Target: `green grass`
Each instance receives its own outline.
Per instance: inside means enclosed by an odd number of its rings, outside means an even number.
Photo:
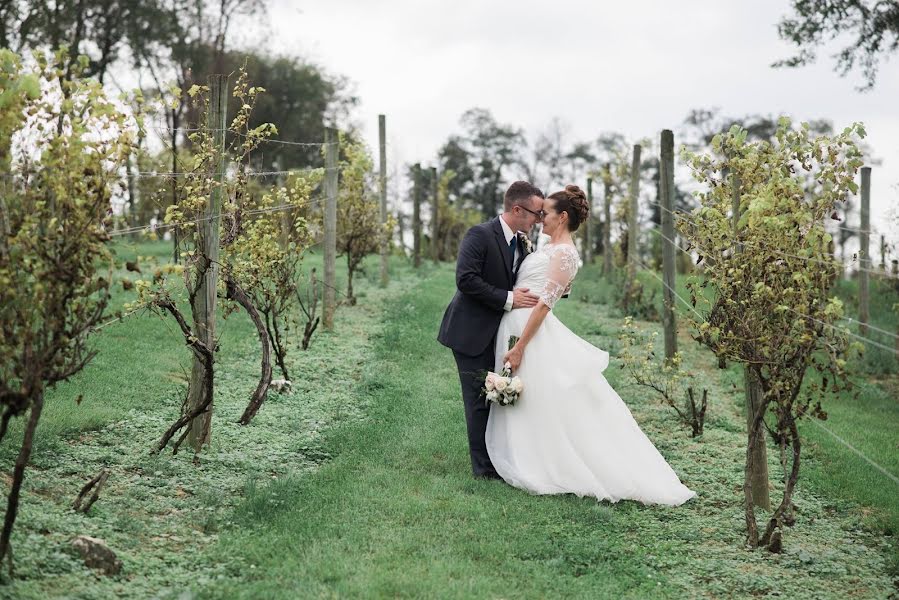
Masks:
[[[614,505],[566,496],[534,497],[497,482],[473,481],[469,475],[462,411],[451,356],[432,339],[453,283],[449,272],[433,273],[388,309],[387,326],[375,349],[378,358],[365,373],[363,391],[370,396],[370,419],[335,432],[328,445],[340,454],[312,476],[254,489],[238,513],[240,526],[224,535],[214,551],[217,560],[229,561],[233,577],[203,588],[201,596],[215,598],[323,596],[484,597],[682,597],[687,596],[730,597],[779,591],[787,597],[842,597],[852,591],[857,597],[877,597],[890,588],[879,537],[852,529],[856,512],[846,505],[829,514],[826,501],[804,490],[797,496],[808,514],[787,538],[788,552],[781,556],[743,550],[739,490],[743,439],[734,393],[713,381],[710,430],[702,441],[692,440],[654,399],[626,385],[617,369],[607,371],[611,382],[621,388],[645,430],[690,485],[700,491],[700,500],[679,508],[644,507],[630,501]],[[560,317],[593,342],[610,348],[618,321],[599,305],[572,301],[559,306]],[[690,361],[702,360],[696,350],[688,350]],[[845,546],[831,546],[828,540],[840,540]],[[590,296],[588,283],[577,288]]]
[[[864,336],[878,345],[867,344],[860,366],[866,373],[877,376],[899,375],[899,356],[889,350],[897,348],[895,338],[882,332],[899,335],[899,313],[893,310],[893,305],[899,302],[899,284],[894,280],[872,276],[869,285],[869,304],[870,324],[880,330],[870,329]],[[854,319],[858,319],[859,311],[858,279],[838,281],[835,292],[843,301],[846,315]],[[857,323],[851,323],[850,330],[858,334],[859,328]]]
[[[126,324],[107,325],[92,337],[93,347],[100,351],[88,368],[48,394],[36,442],[37,449],[82,432],[90,431],[122,418],[128,410],[138,407],[153,399],[166,396],[178,382],[183,370],[190,367],[180,334],[175,333],[173,325],[154,318],[134,316]],[[118,263],[123,264],[140,256],[166,257],[171,247],[157,242],[129,243],[122,242],[114,247]],[[134,300],[135,294],[122,290],[121,279],[136,279],[146,275],[129,272],[120,267],[115,273],[109,312],[119,309],[124,302]],[[7,439],[0,448],[2,460],[9,461],[11,452],[17,449]],[[19,438],[22,424],[17,420],[11,424],[10,438]],[[134,372],[137,367],[140,377],[127,377],[122,374]],[[140,261],[144,270],[150,268],[150,261]],[[79,395],[83,397],[80,405],[75,403]]]
[[[826,422],[802,420],[800,427],[804,445],[801,479],[808,487],[837,501],[861,504],[862,523],[866,528],[895,538],[899,537],[899,484],[852,450],[850,446],[894,476],[899,477],[899,393],[899,378],[896,374],[894,354],[868,346],[864,359],[853,366],[860,373],[853,379],[858,398],[845,394],[829,398],[824,406],[829,416]],[[899,295],[889,282],[876,278],[871,280],[871,324],[887,331],[896,331],[897,317],[891,306],[899,300]],[[858,289],[856,280],[840,280],[834,292],[845,302],[847,315],[858,315]],[[597,279],[590,291],[594,297],[607,302],[614,292],[606,281]],[[727,385],[741,387],[743,378],[741,369],[733,365],[722,374]],[[660,298],[662,285],[650,272],[639,272],[640,281],[648,288],[656,289]],[[893,548],[890,571],[899,576],[899,549]],[[869,330],[868,337],[890,347],[893,340]],[[685,299],[689,297],[685,285],[687,277],[678,276],[677,291]],[[678,301],[678,310],[682,313],[688,309]],[[880,379],[870,379],[869,372],[878,374]],[[854,324],[849,328],[857,334],[858,328]],[[779,473],[778,466],[771,473]]]
[[[215,576],[216,568],[204,562],[199,550],[216,541],[219,530],[229,526],[235,506],[254,482],[310,471],[330,457],[320,444],[323,431],[364,415],[363,407],[355,400],[354,385],[370,352],[369,336],[380,327],[380,305],[399,289],[399,281],[384,291],[371,284],[377,269],[370,267],[359,283],[360,306],[339,308],[334,334],[317,331],[309,351],[299,351],[299,340],[292,336],[288,362],[295,380],[292,394],[271,394],[249,428],[235,424],[259,378],[259,347],[255,332],[242,312],[219,321],[220,349],[217,358],[216,414],[211,447],[194,466],[189,452],[149,456],[150,449],[178,414],[186,391],[185,375],[192,359],[172,322],[139,313],[96,332],[91,341],[100,353],[81,374],[49,391],[22,497],[13,543],[16,557],[16,582],[0,588],[0,598],[150,596],[182,589],[189,580]],[[70,552],[69,541],[81,533],[104,538],[125,562],[123,578],[96,580]],[[110,480],[88,516],[76,515],[69,508],[82,485],[104,467],[111,469]],[[168,256],[169,244],[122,244],[116,248],[121,258]],[[0,447],[0,461],[10,466],[21,439],[21,422],[15,421]],[[133,292],[123,292],[118,279],[140,277],[122,270],[117,274],[112,310],[135,298]],[[396,261],[392,268],[399,277],[408,271],[404,261]],[[345,286],[344,264],[338,263],[338,286]],[[142,259],[143,274],[153,270],[153,259]],[[320,265],[320,257],[310,255],[306,267]],[[80,406],[74,400],[83,394]]]
[[[891,541],[869,526],[849,488],[833,475],[829,491],[804,474],[836,468],[851,482],[853,464],[826,464],[819,452],[809,456],[796,498],[801,509],[797,525],[786,533],[784,555],[744,551],[740,492],[744,443],[740,392],[731,386],[727,373],[712,368],[708,352],[681,338],[687,362],[711,393],[705,436],[695,441],[654,397],[628,383],[614,360],[605,374],[625,399],[643,429],[699,498],[679,508],[647,507],[627,500],[614,505],[568,496],[532,496],[495,481],[471,479],[458,381],[451,353],[435,341],[438,322],[454,288],[451,268],[426,264],[419,274],[395,263],[395,279],[386,291],[373,286],[376,266],[360,282],[361,304],[339,309],[336,334],[318,337],[308,353],[294,353],[297,388],[291,395],[272,395],[250,428],[234,425],[257,376],[257,348],[248,322],[229,319],[222,351],[213,446],[195,467],[187,455],[147,457],[146,450],[178,408],[184,387],[172,379],[158,391],[149,384],[186,358],[177,338],[116,361],[135,340],[131,333],[145,318],[109,327],[97,338],[110,362],[91,364],[82,379],[55,390],[51,404],[73,398],[89,381],[108,395],[92,419],[81,421],[78,411],[52,413],[38,431],[48,439],[36,454],[15,539],[20,579],[0,589],[0,596],[14,598],[177,597],[187,589],[207,598],[386,597],[741,597],[775,594],[792,598],[883,598],[893,589],[887,569]],[[556,307],[561,319],[584,338],[615,353],[619,314],[597,300],[607,286],[591,268],[583,270],[572,297]],[[65,550],[68,539],[81,532],[105,538],[126,562],[123,577],[95,579]],[[109,486],[89,516],[74,515],[67,508],[81,484],[103,464],[114,468]],[[868,426],[889,436],[891,422],[880,417]],[[126,395],[115,390],[136,378]]]
[[[827,403],[828,420],[820,425],[804,423],[802,433],[812,445],[812,451],[817,459],[804,474],[807,480],[829,495],[859,502],[865,507],[867,525],[899,538],[899,485],[836,439],[830,431],[894,476],[899,476],[899,405],[895,392],[889,394],[879,385],[858,381],[861,393],[857,400],[845,397],[837,398]],[[899,575],[899,556],[895,571]]]

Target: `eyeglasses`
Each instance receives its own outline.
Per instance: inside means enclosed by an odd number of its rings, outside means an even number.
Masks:
[[[541,209],[541,210],[535,212],[520,205],[516,205],[520,208],[536,216],[541,220],[546,216],[546,212]]]

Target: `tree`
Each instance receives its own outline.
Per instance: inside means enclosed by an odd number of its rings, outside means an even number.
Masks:
[[[452,136],[440,151],[440,172],[451,170],[456,173],[452,192],[458,197],[464,197],[470,205],[477,207],[485,218],[493,218],[502,204],[503,184],[508,177],[508,169],[521,163],[521,151],[525,143],[523,132],[514,126],[498,123],[487,109],[473,108],[465,112],[459,120],[465,134]]]
[[[682,134],[687,141],[687,146],[694,151],[712,152],[711,141],[716,135],[725,133],[736,125],[747,131],[747,140],[767,141],[774,142],[778,128],[777,119],[769,115],[748,114],[742,117],[723,116],[718,108],[712,109],[695,109],[690,112],[683,122]],[[845,262],[845,252],[848,242],[858,235],[856,231],[845,226],[853,209],[853,198],[849,194],[844,202],[837,206],[835,211],[838,216],[833,220],[842,224],[832,228],[836,231],[837,244],[840,250],[841,262]],[[808,121],[809,133],[814,136],[833,134],[833,123],[826,119],[814,119]],[[815,194],[819,185],[814,174],[802,172],[806,194]],[[858,140],[857,146],[870,164],[879,164],[879,160],[873,158],[871,148],[862,140]]]
[[[170,6],[163,0],[61,0],[50,2],[43,0],[31,1],[11,0],[0,7],[0,46],[12,48],[20,52],[27,49],[56,48],[66,44],[71,50],[65,65],[66,77],[73,77],[77,58],[84,55],[88,60],[86,66],[77,69],[80,77],[97,77],[102,84],[110,66],[123,57],[130,57],[135,67],[144,66],[144,61],[158,46],[170,44],[174,39],[174,32],[170,25]]]
[[[51,57],[37,53],[37,71],[25,72],[17,55],[0,48],[0,173],[8,174],[0,188],[0,407],[0,440],[5,436],[10,418],[30,413],[15,463],[0,541],[0,564],[10,551],[10,536],[16,518],[20,491],[47,389],[81,371],[98,352],[88,346],[88,336],[100,322],[107,306],[113,259],[107,246],[111,199],[134,137],[125,115],[105,95],[98,81],[80,78],[79,71],[89,65],[86,57],[73,62],[64,48]],[[13,147],[12,138],[22,133],[30,143]],[[97,271],[109,264],[108,274]]]
[[[798,55],[773,63],[772,67],[798,67],[813,63],[817,59],[816,48],[845,35],[851,35],[854,39],[833,56],[836,61],[835,69],[841,76],[845,76],[856,68],[860,69],[866,83],[857,90],[866,91],[874,87],[880,63],[899,48],[899,0],[792,0],[793,15],[783,17],[777,26],[781,39],[797,45]]]
[[[289,141],[304,140],[311,144],[267,143],[263,152],[254,152],[250,158],[252,168],[261,171],[284,171],[307,166],[322,166],[322,159],[315,141],[320,138],[323,124],[330,120],[345,120],[356,99],[345,94],[346,83],[342,78],[331,75],[319,67],[291,57],[273,57],[252,52],[228,51],[221,60],[226,72],[245,71],[256,87],[265,89],[267,93],[258,95],[249,126],[253,128],[268,122],[276,127],[279,136]],[[144,176],[133,178],[133,184],[129,188],[127,211],[129,220],[134,224],[148,223],[154,218],[161,219],[168,205],[177,203],[177,190],[172,181]],[[182,170],[179,166],[189,164],[191,140],[175,131],[164,142],[167,148],[152,153],[141,137],[132,160],[132,170],[141,171],[178,172]],[[154,118],[161,117],[177,128],[184,118],[199,119],[196,109],[183,104],[180,91],[175,93],[178,97],[160,114],[152,114]],[[228,114],[235,114],[241,109],[237,98],[229,96]],[[147,113],[155,109],[155,103],[147,102],[140,109]],[[169,186],[169,194],[158,194],[161,183]],[[237,134],[228,132],[228,142],[240,141]],[[167,91],[163,96],[170,100],[170,95]]]
[[[268,0],[70,0],[25,2],[12,0],[0,5],[0,39],[2,45],[20,49],[49,47],[55,48],[67,43],[73,50],[65,66],[66,77],[70,77],[76,56],[82,54],[88,57],[87,66],[79,70],[80,75],[96,77],[103,83],[112,65],[126,60],[143,76],[148,74],[155,85],[147,89],[148,94],[168,95],[172,89],[185,91],[211,74],[236,71],[242,59],[228,56],[231,31],[237,18],[265,14]],[[185,122],[196,123],[199,118],[195,105],[183,97],[171,104],[164,115],[170,130],[164,140],[169,146],[168,158],[149,155],[139,146],[140,155],[133,158],[128,168],[163,162],[171,172],[179,172],[181,142],[190,140],[179,132]],[[140,183],[131,180],[129,190],[129,203],[133,213],[161,219],[167,205],[177,202],[175,186],[167,199],[156,193],[146,194]],[[151,183],[154,193],[159,185],[157,181]],[[173,77],[175,81],[174,89],[168,82]]]
[[[596,143],[597,149],[596,159],[602,167],[588,172],[597,180],[603,182],[604,187],[608,187],[611,198],[611,219],[618,224],[614,229],[618,230],[617,246],[615,250],[616,264],[621,265],[626,263],[629,232],[627,228],[630,209],[630,190],[633,150],[634,145],[628,142],[620,133],[602,134]],[[639,185],[641,195],[648,189],[655,189],[652,168],[658,171],[658,160],[651,157],[651,142],[646,139],[638,141],[644,152],[638,175],[641,181]],[[640,216],[639,210],[642,203],[638,197],[638,209],[637,220],[639,229]]]
[[[531,146],[530,161],[526,162],[521,158],[527,180],[535,184],[539,182],[543,187],[556,186],[560,187],[565,180],[566,140],[570,128],[560,117],[553,117],[547,125],[536,136]]]
[[[699,182],[709,187],[698,195],[700,206],[677,222],[678,228],[698,254],[705,267],[702,280],[688,283],[692,304],[706,310],[702,318],[690,316],[695,338],[723,359],[745,364],[763,391],[749,428],[744,479],[744,504],[748,544],[780,551],[783,526],[792,524],[792,494],[799,476],[801,445],[797,422],[803,416],[827,418],[820,402],[828,395],[848,388],[846,360],[860,345],[849,345],[846,330],[835,325],[842,315],[842,302],[830,293],[839,268],[832,255],[832,238],[824,226],[836,206],[857,189],[854,178],[863,161],[854,140],[865,135],[859,123],[836,135],[811,137],[808,123],[794,130],[789,119],[781,118],[773,141],[748,142],[748,132],[738,126],[712,139],[713,154],[695,154],[685,150],[684,157]],[[766,426],[779,447],[784,479],[783,496],[761,536],[755,519],[751,481],[756,444],[765,442],[759,431]],[[814,174],[822,182],[817,192],[809,197],[800,171]],[[740,183],[740,219],[734,228],[731,210],[735,181]],[[818,376],[806,378],[810,367]],[[725,169],[731,175],[722,180]]]
[[[319,170],[292,176],[292,186],[276,188],[259,196],[251,192],[246,170],[251,163],[251,154],[263,140],[277,131],[273,125],[266,123],[253,128],[251,116],[264,89],[257,86],[250,86],[247,72],[242,70],[234,87],[233,96],[240,108],[229,128],[241,141],[238,145],[239,168],[225,233],[222,237],[222,272],[227,299],[247,313],[257,330],[261,348],[261,374],[257,385],[239,421],[243,426],[249,424],[265,400],[271,380],[271,354],[273,350],[284,378],[289,380],[285,361],[286,351],[281,333],[295,298],[297,267],[311,238],[306,220],[297,212],[307,206],[313,189],[322,180],[323,172]],[[295,207],[286,213],[286,207]]]
[[[279,137],[287,141],[316,142],[321,139],[323,124],[338,123],[349,120],[349,112],[359,100],[348,92],[349,84],[345,78],[331,74],[321,67],[294,57],[286,56],[272,56],[244,50],[227,51],[221,58],[221,72],[226,73],[244,69],[254,85],[265,89],[266,93],[258,97],[250,122],[252,127],[271,122],[277,129]],[[283,170],[311,166],[323,166],[323,160],[318,147],[313,145],[272,143],[266,145],[265,151],[253,155],[253,166],[260,170]],[[233,114],[240,108],[235,97],[229,102],[229,114]]]
[[[711,151],[711,141],[716,135],[728,132],[735,124],[747,131],[747,140],[763,140],[772,141],[775,137],[778,127],[778,119],[770,115],[749,114],[741,117],[722,115],[719,108],[701,108],[691,110],[684,119],[680,133],[688,147],[694,151]],[[814,135],[830,135],[833,131],[833,124],[827,119],[813,119],[808,121],[809,130]]]
[[[457,203],[450,202],[450,189],[456,174],[452,171],[444,171],[439,174],[438,181],[437,199],[440,218],[437,231],[430,243],[437,244],[437,256],[439,261],[452,261],[457,257],[459,244],[469,228],[477,224],[480,218],[480,214],[476,209],[464,207]]]
[[[455,175],[447,183],[447,201],[452,204],[464,204],[470,199],[473,192],[472,187],[475,176],[472,166],[472,153],[467,149],[465,140],[460,136],[453,134],[438,152],[439,172],[444,173],[451,172]]]
[[[152,284],[142,280],[135,283],[139,293],[136,306],[145,306],[155,313],[172,315],[194,356],[191,379],[182,413],[162,436],[154,451],[161,452],[177,432],[183,432],[173,445],[174,453],[189,435],[196,453],[210,440],[212,415],[216,340],[214,333],[215,302],[220,269],[227,299],[238,303],[246,310],[257,329],[264,354],[269,351],[268,334],[251,301],[235,276],[227,254],[220,260],[219,239],[227,248],[240,232],[240,219],[248,197],[250,156],[260,143],[275,133],[276,129],[269,123],[250,128],[249,122],[256,97],[263,93],[265,89],[248,86],[246,72],[241,72],[232,92],[241,99],[241,107],[227,128],[224,115],[225,91],[194,85],[186,94],[197,102],[204,120],[195,124],[197,131],[191,135],[193,153],[183,174],[173,174],[177,203],[167,207],[165,219],[185,243],[184,266],[174,271],[183,275],[184,290],[191,310],[192,324],[188,324],[179,307],[178,295],[166,277]],[[253,414],[264,398],[270,378],[263,373],[246,411]],[[226,175],[227,162],[237,164],[237,172],[232,178]],[[233,142],[225,147],[225,130],[230,131]]]
[[[308,206],[311,194],[323,177],[323,171],[316,170],[291,176],[287,186],[276,188],[263,194],[252,194],[242,208],[233,240],[228,246],[227,262],[230,275],[246,293],[251,303],[261,314],[275,360],[284,379],[291,380],[286,363],[287,349],[285,335],[294,324],[293,310],[299,297],[298,270],[306,249],[313,240],[308,225],[300,210]],[[287,232],[283,231],[285,224],[282,214],[287,214]],[[285,206],[297,207],[283,212]],[[247,423],[253,416],[247,411]]]
[[[373,161],[363,143],[344,138],[341,142],[342,157],[340,166],[341,182],[337,204],[338,208],[337,221],[337,249],[340,254],[346,257],[348,274],[347,299],[352,306],[356,303],[353,287],[353,278],[365,256],[378,252],[383,237],[390,235],[393,229],[392,220],[382,226],[380,222],[380,210],[374,185]]]
[[[629,159],[631,147],[620,133],[602,134],[597,141],[598,159],[602,167],[592,172],[595,179],[603,183],[603,195],[608,192],[610,207],[609,222],[604,222],[603,227],[608,229],[610,246],[602,248],[603,255],[607,253],[613,259],[610,264],[620,266],[625,263],[627,240],[626,224],[629,207],[627,200],[631,163]],[[617,233],[617,246],[612,246],[612,231]],[[603,206],[606,200],[603,196]],[[613,222],[618,225],[613,228]],[[598,239],[603,236],[596,235]]]
[[[591,144],[584,142],[577,142],[565,153],[564,158],[568,161],[570,168],[570,180],[566,183],[577,183],[582,186],[585,186],[586,173],[596,162],[596,156],[591,148]]]
[[[177,94],[174,102],[169,102],[164,117],[169,130],[164,142],[169,145],[171,172],[181,172],[179,140],[191,145],[191,138],[183,133],[184,123],[198,123],[200,119],[199,106],[184,95],[195,85],[205,82],[209,75],[229,73],[239,69],[226,70],[225,56],[229,46],[231,28],[238,17],[264,14],[267,8],[267,0],[156,0],[164,3],[161,25],[164,35],[160,35],[160,43],[139,45],[133,49],[135,64],[145,66],[154,84],[154,92],[165,97]],[[177,186],[172,185],[168,203],[161,201],[161,207],[178,203]],[[177,230],[174,235],[175,257],[179,257],[179,240]]]

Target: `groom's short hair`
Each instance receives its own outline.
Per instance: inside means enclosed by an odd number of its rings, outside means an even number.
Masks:
[[[533,196],[544,198],[543,192],[537,187],[526,181],[517,181],[512,183],[505,193],[504,198],[504,210],[507,212],[511,211],[514,206],[524,204]]]

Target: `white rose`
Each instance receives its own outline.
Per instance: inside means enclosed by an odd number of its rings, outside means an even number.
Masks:
[[[495,401],[498,397],[498,393],[495,391],[491,391],[487,393],[486,397],[488,401]]]
[[[523,390],[523,384],[520,378],[516,376],[512,378],[511,384],[510,385],[513,392],[520,394]]]
[[[507,378],[498,378],[495,383],[495,389],[499,392],[503,392],[507,388],[509,381]]]
[[[488,392],[495,389],[495,375],[491,372],[486,376],[485,383],[485,387]]]

